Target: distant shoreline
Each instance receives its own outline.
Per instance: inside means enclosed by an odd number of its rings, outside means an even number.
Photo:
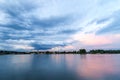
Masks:
[[[91,50],[87,52],[85,49],[81,49],[78,51],[60,51],[62,52],[58,51],[36,51],[24,52],[26,51],[22,52],[16,51],[12,51],[0,50],[0,55],[11,54],[120,54],[120,50],[101,50],[99,49],[95,50]]]

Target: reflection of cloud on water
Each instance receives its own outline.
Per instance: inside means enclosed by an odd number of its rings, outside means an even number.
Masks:
[[[104,78],[108,75],[111,75],[116,74],[116,70],[119,70],[117,69],[116,68],[116,64],[114,60],[115,60],[114,57],[115,56],[109,55],[75,55],[69,54],[67,55],[68,54],[64,55],[60,56],[62,55],[55,55],[52,57],[54,61],[55,62],[59,65],[63,62],[63,58],[64,58],[64,62],[67,67],[67,69],[68,69],[76,73],[80,78],[82,77],[88,79],[95,79],[95,80],[99,78],[99,79]]]
[[[59,64],[61,60],[61,55],[57,54],[55,55],[51,55],[51,59],[56,63]]]
[[[31,64],[33,56],[31,55],[13,55],[11,58],[11,66],[17,69],[18,68],[26,68],[24,67],[29,68],[30,65],[31,67],[32,62]]]
[[[12,63],[17,63],[15,64],[22,63],[27,63],[31,60],[32,56],[30,55],[13,55],[11,59]]]
[[[102,55],[104,56],[89,56],[85,59],[82,59],[82,63],[77,65],[77,71],[79,75],[87,78],[97,78],[104,77],[104,75],[110,74],[114,73],[115,69],[114,71],[115,67],[114,69],[114,64],[111,56],[106,56]]]
[[[67,54],[69,55],[65,55],[65,58],[68,68],[75,68],[77,64],[80,60],[80,55],[79,54],[77,55],[69,54],[71,55]]]

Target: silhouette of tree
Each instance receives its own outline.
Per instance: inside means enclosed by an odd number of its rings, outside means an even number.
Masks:
[[[86,49],[80,49],[78,52],[78,53],[83,54],[87,53],[86,52]]]

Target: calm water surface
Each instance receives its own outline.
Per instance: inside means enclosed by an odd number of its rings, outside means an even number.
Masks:
[[[88,54],[86,55],[81,55],[65,54],[60,54],[46,55],[42,54],[40,55],[1,55],[0,58],[0,80],[120,80],[120,56],[119,54],[115,54],[111,55],[105,54],[99,55],[101,54],[93,55]]]

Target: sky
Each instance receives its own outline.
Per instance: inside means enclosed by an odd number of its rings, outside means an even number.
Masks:
[[[120,19],[120,0],[0,0],[0,50],[15,50],[19,51],[24,50],[39,50],[60,51],[64,51],[79,50],[80,48],[84,48],[88,50],[93,49],[120,49]]]

